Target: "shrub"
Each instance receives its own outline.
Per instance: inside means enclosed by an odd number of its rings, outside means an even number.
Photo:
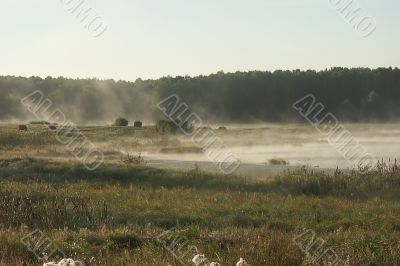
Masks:
[[[180,131],[180,129],[185,131],[188,132],[193,130],[193,127],[186,122],[185,122],[179,126],[178,125],[180,124],[180,120],[177,119],[173,121],[171,120],[161,120],[157,122],[156,128],[157,132],[161,134],[172,133],[176,133]]]
[[[123,118],[117,118],[115,121],[114,125],[117,126],[128,126],[129,123],[127,119]]]
[[[268,161],[269,165],[287,165],[289,164],[286,160],[282,159],[271,159]]]
[[[145,164],[145,160],[143,156],[142,156],[140,151],[136,157],[128,152],[126,152],[126,157],[123,157],[122,160],[125,164]]]
[[[50,125],[50,122],[44,121],[30,121],[29,123],[33,125]]]

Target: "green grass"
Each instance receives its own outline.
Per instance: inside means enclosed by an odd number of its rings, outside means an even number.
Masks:
[[[400,261],[399,241],[400,237],[400,172],[395,169],[384,171],[358,172],[314,173],[304,170],[294,172],[266,181],[254,181],[235,176],[222,176],[195,171],[183,172],[155,169],[142,166],[128,166],[117,164],[106,164],[95,171],[89,171],[77,163],[59,163],[30,159],[0,160],[0,255],[4,265],[20,262],[30,265],[40,264],[19,241],[24,235],[37,228],[41,229],[70,256],[84,261],[89,265],[112,265],[114,259],[118,265],[178,265],[171,254],[157,242],[157,236],[165,230],[175,227],[212,260],[218,260],[224,265],[234,265],[239,257],[244,257],[253,265],[301,265],[304,255],[292,241],[293,237],[304,228],[312,229],[346,260],[348,255],[352,266],[367,261],[382,265],[397,265]]]
[[[357,170],[343,172],[338,170],[330,173],[314,172],[302,169],[269,179],[254,179],[231,175],[230,176],[207,173],[195,169],[187,172],[151,168],[144,165],[127,164],[117,160],[109,160],[95,171],[89,171],[82,165],[70,159],[53,134],[43,131],[42,125],[28,125],[30,132],[18,132],[16,125],[1,125],[0,133],[0,265],[39,265],[43,264],[22,244],[21,239],[36,228],[41,230],[70,257],[84,261],[88,265],[180,265],[156,238],[166,230],[177,228],[176,234],[185,237],[212,261],[218,261],[223,265],[235,265],[239,257],[243,257],[252,265],[301,265],[306,256],[291,240],[305,228],[311,229],[344,259],[349,259],[351,266],[368,262],[372,265],[400,265],[400,171],[397,167],[388,167],[381,163],[376,170],[365,172]],[[112,140],[111,146],[133,147],[140,146],[139,142],[145,140],[155,147],[162,141],[173,136],[158,136],[152,127],[137,130],[130,127],[79,127],[80,131],[91,140],[100,142]],[[106,146],[103,151],[108,157],[119,156],[118,149],[110,151]]]

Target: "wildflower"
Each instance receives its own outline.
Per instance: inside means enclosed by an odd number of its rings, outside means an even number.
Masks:
[[[250,264],[248,264],[243,258],[239,258],[241,259],[236,263],[236,266],[250,266]]]

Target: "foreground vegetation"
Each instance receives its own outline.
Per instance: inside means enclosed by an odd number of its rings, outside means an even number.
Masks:
[[[54,162],[24,158],[0,160],[0,256],[2,265],[39,265],[40,261],[21,243],[21,239],[35,229],[40,229],[69,256],[83,261],[88,265],[179,265],[172,255],[157,241],[157,237],[164,231],[174,227],[211,260],[218,261],[223,265],[233,265],[241,257],[245,257],[251,265],[301,265],[306,255],[291,240],[305,228],[311,229],[342,257],[349,260],[352,266],[368,262],[372,265],[398,265],[400,261],[399,239],[400,235],[400,171],[395,167],[382,166],[378,169],[365,173],[360,171],[327,173],[313,173],[303,169],[269,180],[255,181],[235,176],[222,176],[195,171],[184,172],[161,170],[138,165],[107,164],[94,171],[88,171],[81,165],[71,162]]]

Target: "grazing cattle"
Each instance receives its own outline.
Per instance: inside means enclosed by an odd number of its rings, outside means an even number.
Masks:
[[[143,124],[141,121],[135,121],[134,123],[134,127],[137,128],[142,128]]]
[[[20,131],[27,131],[28,129],[26,125],[19,125],[18,127]]]

